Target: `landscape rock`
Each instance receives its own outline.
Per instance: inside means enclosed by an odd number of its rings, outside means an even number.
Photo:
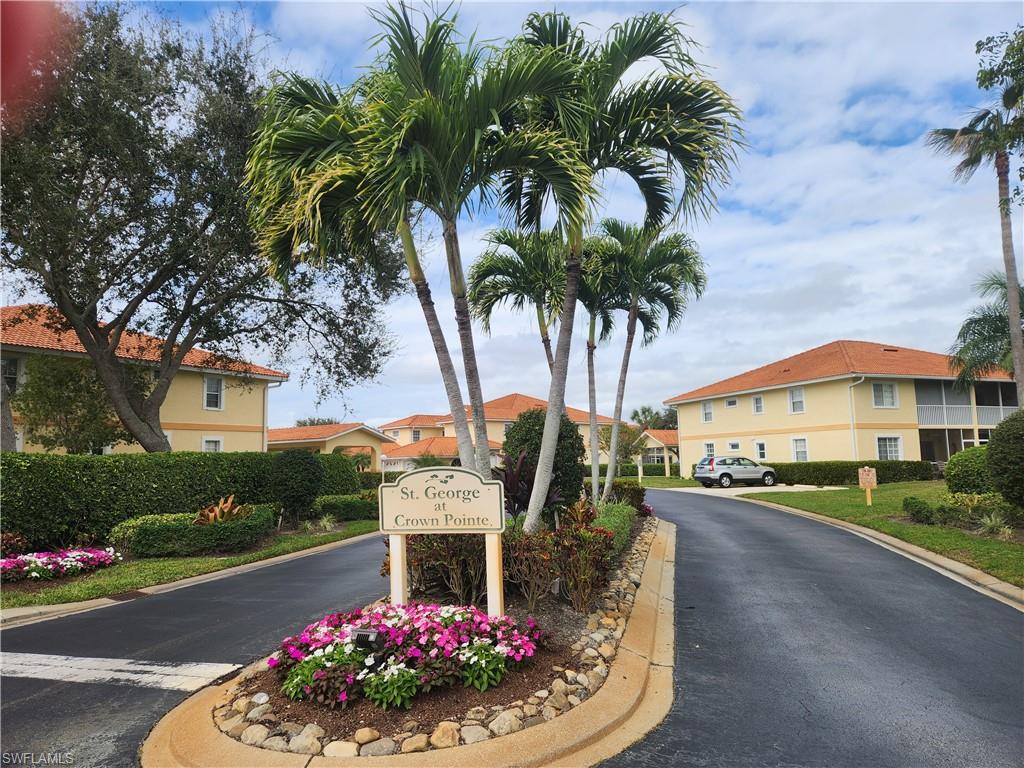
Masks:
[[[536,716],[539,712],[538,706],[531,704],[524,704],[523,707],[524,716],[529,717]]]
[[[240,739],[244,731],[252,725],[241,717],[239,722],[226,732],[229,737],[236,739]]]
[[[545,718],[541,716],[538,715],[526,718],[523,722],[523,728],[529,728],[546,722]]]
[[[489,728],[492,733],[497,736],[504,736],[518,731],[522,729],[523,725],[521,717],[521,710],[516,710],[512,709],[501,713],[489,724]]]
[[[323,755],[327,757],[353,757],[358,755],[359,751],[359,745],[352,741],[335,740],[329,743],[323,750]]]
[[[232,717],[221,720],[218,725],[221,731],[226,732],[230,731],[234,727],[239,724],[245,722],[243,714],[236,714]]]
[[[429,745],[429,738],[425,733],[408,737],[401,743],[401,753],[407,753],[426,751]]]
[[[265,726],[259,724],[255,724],[247,727],[241,734],[241,741],[245,744],[252,746],[260,746],[266,740],[269,735],[269,729]]]
[[[568,708],[568,700],[565,694],[561,692],[555,692],[546,700],[546,705],[561,710]]]
[[[475,706],[466,713],[466,720],[485,720],[488,716],[488,710],[481,706]]]
[[[256,706],[258,706],[269,703],[270,698],[268,694],[264,692],[260,692],[251,697],[251,702]]]
[[[303,731],[305,726],[296,722],[288,721],[280,724],[276,729],[283,732],[289,736],[293,736],[297,735]]]
[[[551,693],[546,689],[542,689],[535,692],[534,695],[537,698],[542,700],[547,698]]]
[[[546,706],[542,708],[541,714],[544,720],[551,720],[558,716],[559,713],[558,710],[550,706]]]
[[[430,736],[429,741],[432,746],[437,749],[441,749],[453,747],[459,745],[460,731],[460,727],[457,723],[449,721],[442,721],[436,727]]]
[[[247,720],[254,722],[258,721],[262,717],[271,711],[271,704],[264,704],[250,709],[246,716]]]
[[[597,648],[601,656],[606,659],[610,659],[614,657],[616,652],[614,648],[608,643],[604,643]]]
[[[361,745],[359,751],[359,755],[364,756],[381,756],[390,755],[394,753],[396,746],[395,742],[389,738],[381,738]]]
[[[579,706],[581,702],[581,699],[575,695],[569,695],[567,698],[569,705],[573,707]]]
[[[358,745],[364,745],[375,741],[380,740],[380,733],[376,729],[368,727],[364,727],[355,731],[353,739]]]
[[[403,730],[408,732],[413,733],[417,732],[419,728],[419,723],[414,720],[407,720],[403,726]]]
[[[232,706],[238,712],[244,715],[255,706],[248,697],[243,696],[235,700]]]
[[[260,746],[264,749],[281,752],[285,752],[289,751],[289,742],[287,738],[283,736],[272,736],[274,737],[267,738]]]
[[[473,744],[490,738],[490,734],[487,729],[479,725],[464,726],[461,730],[461,735],[462,739],[465,744]]]
[[[310,723],[306,725],[300,733],[318,739],[323,738],[325,734],[325,730],[317,724]]]

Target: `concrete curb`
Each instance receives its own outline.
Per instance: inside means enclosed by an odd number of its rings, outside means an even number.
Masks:
[[[332,550],[383,535],[378,532],[372,532],[246,564],[235,566],[166,583],[142,588],[137,591],[148,595],[154,595],[229,577]],[[51,605],[18,607],[0,610],[0,627],[6,628],[38,622],[124,603],[129,601],[108,598],[97,598],[89,600]]]
[[[884,533],[849,522],[769,501],[736,496],[737,500],[768,507],[844,529],[919,563],[949,578],[1001,602],[1024,612],[1024,589],[1003,581],[983,571]]]
[[[329,758],[278,753],[244,745],[218,731],[210,713],[215,706],[229,702],[233,680],[197,693],[160,719],[140,749],[140,762],[143,768],[231,768],[250,765],[271,768],[432,768],[442,764],[452,768],[532,768],[542,766],[587,767],[613,756],[642,737],[667,715],[673,698],[675,525],[660,520],[636,594],[636,599],[607,681],[592,698],[553,720],[504,737],[447,750],[380,757]]]

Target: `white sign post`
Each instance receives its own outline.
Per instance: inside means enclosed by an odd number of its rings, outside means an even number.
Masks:
[[[504,615],[502,550],[501,535],[505,527],[503,484],[498,481],[485,479],[477,472],[460,467],[434,467],[409,471],[393,482],[380,485],[379,502],[380,530],[389,535],[391,603],[403,604],[408,601],[408,567],[406,535],[413,534],[485,534],[488,614],[494,616]]]

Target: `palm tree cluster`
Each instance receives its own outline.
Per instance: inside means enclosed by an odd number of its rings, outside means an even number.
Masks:
[[[515,227],[492,235],[491,271],[473,267],[476,315],[486,319],[498,304],[535,308],[551,374],[548,414],[526,521],[527,531],[538,528],[552,473],[577,300],[605,323],[613,311],[589,292],[606,290],[590,283],[603,269],[589,269],[581,281],[581,265],[616,247],[644,257],[654,269],[685,244],[693,270],[700,266],[695,249],[683,235],[661,234],[666,225],[681,218],[707,215],[714,207],[716,190],[727,181],[738,139],[738,111],[728,95],[699,69],[687,52],[690,43],[673,14],[647,13],[613,26],[602,40],[589,41],[564,13],[536,13],[526,19],[522,34],[500,46],[459,38],[455,15],[449,11],[415,14],[401,4],[378,11],[380,55],[364,76],[345,88],[292,74],[280,75],[264,99],[264,117],[250,154],[247,179],[254,230],[275,275],[283,281],[303,262],[317,263],[342,248],[369,264],[374,261],[380,233],[396,230],[432,342],[451,409],[462,465],[491,472],[467,278],[460,248],[459,220],[480,210],[498,208]],[[646,340],[657,323],[677,324],[686,292],[669,283],[659,288],[623,263],[607,273],[628,287],[619,299],[629,327],[640,323]],[[434,226],[441,230],[469,403],[468,415],[453,360],[421,262],[414,231]],[[587,236],[599,174],[613,168],[631,177],[646,203],[643,227],[610,222],[597,236],[607,242],[589,243]],[[658,74],[636,81],[628,73],[636,63],[652,59],[662,65]],[[517,255],[502,265],[500,248]],[[662,282],[678,267],[663,266]]]

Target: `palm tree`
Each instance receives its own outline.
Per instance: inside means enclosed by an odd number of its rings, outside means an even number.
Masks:
[[[469,301],[474,314],[480,320],[485,332],[489,333],[492,314],[499,304],[508,303],[515,311],[521,311],[532,305],[536,315],[539,331],[549,370],[553,368],[553,357],[549,332],[560,310],[565,282],[564,267],[564,245],[556,232],[527,233],[511,229],[497,229],[487,237],[493,247],[484,252],[471,267],[469,281]]]
[[[374,15],[385,29],[380,39],[385,50],[373,80],[373,140],[378,148],[366,177],[371,210],[380,202],[385,213],[398,204],[420,204],[440,220],[473,420],[477,470],[489,477],[490,467],[485,416],[457,225],[459,217],[478,202],[487,203],[500,179],[508,174],[526,174],[543,179],[557,201],[560,220],[571,231],[581,229],[591,188],[590,171],[579,157],[575,144],[567,137],[544,126],[514,124],[513,117],[532,96],[563,93],[571,86],[572,64],[551,50],[526,51],[520,45],[490,50],[471,40],[461,47],[455,40],[455,16],[426,17],[423,31],[417,30],[404,4]]]
[[[534,55],[553,50],[572,67],[571,88],[532,99],[518,115],[524,124],[554,130],[570,138],[593,174],[615,168],[633,178],[645,202],[647,225],[660,225],[675,214],[706,215],[714,208],[716,187],[727,182],[739,136],[739,112],[728,95],[701,72],[686,52],[689,43],[679,22],[669,13],[647,13],[613,26],[604,39],[591,43],[564,13],[532,13],[514,47],[528,47]],[[583,238],[581,227],[562,229],[567,242],[564,295],[548,400],[549,404],[532,496],[524,529],[537,531],[550,481],[562,407],[580,277]],[[529,172],[508,175],[502,191],[504,204],[516,210],[520,227],[539,230],[543,205],[552,190],[543,178]],[[626,82],[625,75],[634,64],[651,58],[660,63],[664,70],[637,82]],[[678,194],[674,180],[681,180],[682,188]]]
[[[670,331],[680,322],[689,297],[701,297],[706,283],[703,262],[694,242],[686,234],[676,233],[660,236],[658,230],[631,225],[612,218],[601,223],[605,234],[617,243],[618,249],[614,258],[622,287],[628,297],[626,336],[618,382],[611,434],[608,465],[602,499],[608,500],[615,476],[622,411],[627,373],[638,320],[644,317],[642,344],[650,344],[663,326]]]
[[[1006,307],[1013,375],[1016,385],[1018,401],[1024,403],[1024,332],[1017,321],[1021,313],[1020,284],[1012,242],[1011,207],[1009,184],[1010,147],[1018,134],[1024,86],[1015,82],[1004,89],[999,104],[977,111],[963,128],[955,129],[937,129],[929,132],[927,143],[938,151],[961,159],[954,169],[954,179],[966,181],[983,165],[990,163],[994,165],[997,178],[1001,227],[1002,252],[1005,274]]]
[[[995,271],[983,276],[975,286],[980,296],[991,301],[974,309],[960,327],[956,341],[950,351],[957,374],[957,387],[968,390],[978,378],[998,370],[1003,370],[1012,375],[1013,367],[1008,319],[1007,285],[1002,275]],[[1018,290],[1020,304],[1024,304],[1024,286]],[[1018,317],[1018,326],[1024,326],[1024,313]]]
[[[639,425],[645,430],[652,428],[662,420],[662,413],[651,406],[645,405],[637,409],[634,409],[630,417],[631,421]]]

